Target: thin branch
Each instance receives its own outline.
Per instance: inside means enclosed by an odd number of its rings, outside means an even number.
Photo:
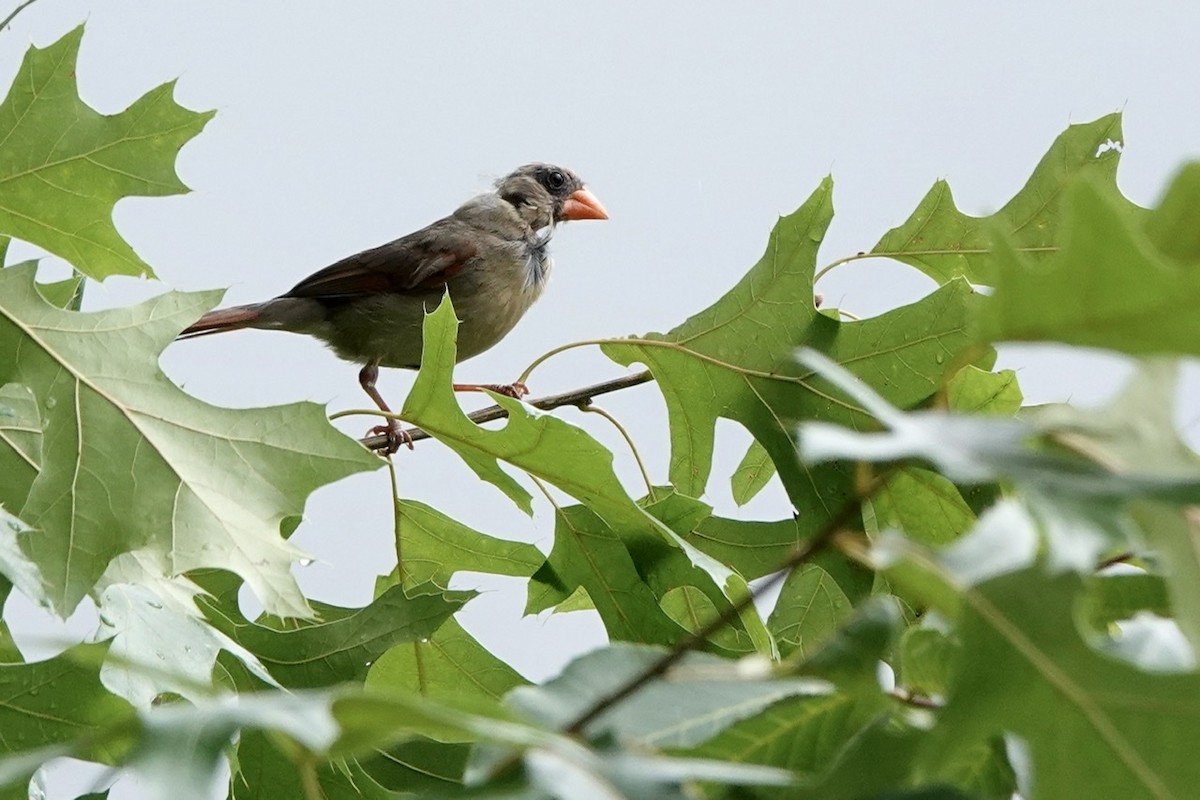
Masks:
[[[37,1],[35,0],[26,0],[21,3],[6,17],[0,22],[0,32],[3,32],[13,21],[20,12]]]
[[[547,410],[567,406],[587,406],[594,397],[646,383],[653,379],[649,370],[555,395],[551,395],[526,401],[530,405],[541,410]],[[507,417],[507,411],[497,404],[468,414],[468,418],[477,424]],[[375,435],[361,439],[359,443],[371,450],[381,450],[388,448],[388,437],[384,435]],[[412,427],[405,430],[414,442],[430,438],[429,434],[417,427]]]
[[[634,694],[651,681],[663,675],[688,653],[702,646],[721,629],[732,622],[760,596],[775,587],[794,568],[810,560],[830,545],[836,534],[852,521],[860,512],[862,503],[874,494],[883,483],[884,475],[877,475],[859,492],[841,507],[814,536],[796,545],[774,574],[736,602],[727,607],[716,619],[680,641],[672,649],[635,677],[613,692],[599,699],[564,728],[565,734],[580,735],[587,726],[609,710]]]

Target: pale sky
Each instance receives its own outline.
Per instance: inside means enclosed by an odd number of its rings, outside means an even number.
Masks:
[[[508,382],[541,352],[573,340],[666,330],[722,295],[759,258],[776,217],[799,206],[827,173],[834,176],[836,216],[817,266],[871,247],[888,228],[903,221],[935,179],[946,177],[963,209],[982,215],[1006,203],[1064,127],[1122,109],[1127,142],[1118,182],[1135,201],[1151,205],[1180,162],[1200,155],[1200,106],[1196,102],[1200,7],[1181,3],[1134,7],[1127,3],[723,3],[463,3],[169,2],[39,0],[0,35],[0,73],[6,86],[28,44],[47,45],[86,19],[78,77],[83,100],[112,114],[158,83],[179,77],[176,99],[188,108],[219,110],[205,132],[182,150],[178,171],[194,192],[181,198],[124,200],[116,210],[117,227],[158,273],[162,284],[120,279],[89,287],[86,308],[123,304],[163,290],[229,287],[227,302],[266,300],[330,261],[397,237],[442,216],[496,177],[529,160],[556,161],[580,173],[610,212],[609,222],[571,224],[554,237],[556,271],[548,293],[502,345],[458,368],[459,381]],[[314,341],[282,333],[242,332],[172,346],[162,360],[167,373],[205,401],[237,407],[313,399],[335,410],[368,406],[355,380],[359,365],[341,362]],[[395,563],[386,471],[344,481],[313,496],[295,541],[317,559],[296,574],[311,597],[348,606],[369,603],[374,576]],[[568,658],[600,641],[600,627],[587,613],[519,621],[525,595],[520,580],[467,578],[461,585],[487,589],[460,618],[486,644],[533,680],[552,676]],[[543,500],[530,520],[435,442],[397,455],[403,493],[493,535],[550,545],[553,519]],[[1120,359],[1012,348],[1001,363],[1019,369],[1026,399],[1090,401],[1107,395],[1125,372]],[[879,261],[845,265],[817,287],[830,302],[866,317],[922,296],[933,284],[907,267]],[[653,387],[642,387],[601,402],[628,425],[656,479],[666,480],[666,413]],[[727,478],[748,440],[734,425],[718,430],[718,462],[706,498],[722,514],[774,520],[790,512],[777,486],[740,511],[730,500]],[[533,376],[534,395],[560,391],[625,373],[597,352],[580,350],[555,359]],[[18,597],[13,631],[29,652],[44,658],[57,631]],[[612,448],[631,493],[640,485],[626,446],[607,423],[564,411]],[[387,370],[380,388],[398,407],[412,374]],[[1195,423],[1197,389],[1192,381],[1180,418]],[[67,630],[78,636],[92,629],[86,610]],[[344,427],[357,436],[372,424],[359,417]]]

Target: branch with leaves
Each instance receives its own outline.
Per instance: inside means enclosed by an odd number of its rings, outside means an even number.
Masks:
[[[565,345],[535,362],[586,344],[641,372],[524,403],[509,398],[465,416],[452,390],[457,320],[448,304],[426,317],[424,361],[400,413],[414,439],[434,437],[525,512],[534,498],[512,470],[530,477],[554,511],[551,552],[474,529],[442,510],[397,493],[397,468],[336,431],[315,404],[244,410],[219,409],[188,395],[159,371],[160,352],[217,297],[168,293],[131,307],[79,314],[83,278],[152,274],[111,224],[112,205],[125,196],[181,193],[174,155],[212,116],[179,107],[161,86],[112,117],[94,112],[74,94],[79,31],[28,55],[0,112],[0,236],[21,238],[71,260],[75,279],[40,285],[33,263],[0,269],[0,603],[16,592],[65,616],[87,599],[100,611],[96,635],[47,660],[29,661],[0,623],[0,781],[22,796],[47,760],[71,755],[138,775],[151,796],[188,800],[209,783],[223,755],[232,755],[231,797],[512,796],[705,796],[872,797],[948,789],[963,797],[1189,797],[1200,779],[1193,752],[1200,719],[1182,699],[1200,691],[1191,653],[1200,645],[1200,565],[1193,545],[1200,494],[1200,460],[1173,428],[1174,364],[1149,360],[1106,408],[1024,407],[1014,373],[993,369],[997,341],[1051,341],[1137,355],[1195,355],[1194,283],[1200,166],[1185,166],[1155,209],[1140,209],[1120,193],[1114,178],[1123,145],[1118,114],[1067,129],[1014,197],[988,219],[965,216],[939,180],[906,221],[865,251],[815,267],[834,210],[831,179],[773,228],[764,255],[724,296],[667,332]],[[361,609],[309,601],[291,574],[304,555],[286,538],[314,490],[354,472],[392,469],[396,565]],[[611,643],[574,660],[558,678],[533,686],[455,619],[474,594],[448,588],[462,571],[514,576],[527,583],[526,613],[589,611],[603,626]],[[669,474],[653,476],[616,420],[640,465],[646,496],[631,497],[603,443],[548,411],[649,382],[665,397],[669,429]],[[866,320],[815,307],[812,284],[831,269],[867,258],[892,258],[938,282],[929,296]],[[728,483],[741,505],[775,480],[789,507],[772,520],[723,517],[701,498],[714,491],[714,434],[720,419],[738,423],[754,441]],[[248,587],[268,613],[247,618],[238,597]],[[896,676],[895,687],[879,685],[881,662]]]

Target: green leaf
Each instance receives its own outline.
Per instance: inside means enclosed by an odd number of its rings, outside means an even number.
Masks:
[[[956,412],[967,414],[992,414],[1002,416],[1012,416],[1020,410],[1024,399],[1015,374],[1012,370],[992,372],[968,365],[953,376],[946,385],[946,400],[948,408]]]
[[[992,284],[996,279],[998,269],[992,247],[995,235],[1000,231],[1031,260],[1045,260],[1058,246],[1063,225],[1061,202],[1063,191],[1079,176],[1089,176],[1106,186],[1116,189],[1116,173],[1123,141],[1120,114],[1111,114],[1089,123],[1073,125],[1057,138],[1022,189],[1001,210],[988,217],[970,217],[957,208],[946,180],[938,180],[905,223],[887,232],[869,254],[893,258],[916,268],[942,284],[960,275],[975,283]],[[1138,208],[1125,200],[1120,213],[1126,218],[1136,220]]]
[[[775,766],[801,773],[818,771],[824,767],[859,726],[853,700],[847,695],[837,693],[823,696],[806,696],[787,698],[750,717],[735,723],[689,752],[696,756]]]
[[[980,335],[990,340],[1055,341],[1110,349],[1137,355],[1163,353],[1200,354],[1200,328],[1192,311],[1200,297],[1200,245],[1191,227],[1200,210],[1200,163],[1192,163],[1179,172],[1164,199],[1145,222],[1126,213],[1126,202],[1113,188],[1092,180],[1079,180],[1069,187],[1064,202],[1064,227],[1061,250],[1045,263],[1034,264],[1005,238],[997,239],[998,269],[995,292],[982,309],[979,326]]]
[[[7,754],[72,742],[80,738],[93,738],[92,746],[80,755],[110,763],[122,753],[129,743],[115,734],[101,737],[94,736],[101,728],[132,718],[133,710],[128,703],[105,690],[100,683],[97,672],[107,649],[106,645],[91,644],[76,646],[53,658],[30,664],[1,664],[0,672],[0,752]]]
[[[919,302],[866,321],[842,323],[817,313],[812,302],[812,279],[817,250],[832,217],[832,183],[827,179],[795,213],[781,219],[772,232],[765,255],[727,295],[667,333],[604,343],[603,351],[621,364],[644,363],[651,369],[667,403],[671,436],[670,481],[685,495],[700,496],[710,475],[715,422],[720,416],[739,422],[761,443],[778,469],[794,506],[806,517],[822,517],[838,496],[849,495],[848,477],[834,466],[806,470],[797,464],[790,432],[780,417],[830,419],[858,425],[871,424],[859,408],[830,396],[813,376],[789,363],[796,347],[806,343],[827,352],[902,406],[914,405],[936,392],[949,365],[972,344],[966,332],[972,293],[966,282],[954,282]]]
[[[76,274],[72,277],[64,280],[51,283],[38,283],[37,286],[39,291],[46,300],[57,307],[70,311],[80,311],[85,284],[84,275]]]
[[[733,661],[701,653],[687,654],[664,678],[652,680],[639,690],[636,702],[615,704],[588,725],[585,732],[589,738],[611,735],[619,740],[649,747],[688,747],[707,740],[729,726],[785,698],[800,695],[823,695],[831,689],[828,682],[805,678],[770,679],[749,677]],[[599,699],[604,698],[655,663],[663,654],[662,649],[624,644],[615,644],[575,659],[558,677],[541,686],[520,687],[511,692],[505,702],[521,714],[553,729],[561,729]]]
[[[425,319],[422,365],[401,415],[456,451],[481,478],[498,486],[519,504],[528,507],[528,494],[498,465],[501,459],[551,484],[583,503],[583,510],[557,513],[556,541],[546,566],[533,576],[540,583],[556,586],[555,596],[563,599],[578,586],[584,586],[607,622],[626,616],[620,626],[609,631],[613,637],[663,643],[673,640],[680,630],[659,611],[621,609],[624,595],[607,604],[603,596],[617,583],[633,592],[634,603],[652,601],[657,608],[657,598],[637,586],[644,583],[628,553],[646,551],[679,566],[694,576],[690,582],[703,589],[716,586],[716,595],[735,601],[749,591],[744,580],[690,545],[630,498],[612,468],[612,453],[584,431],[553,416],[536,413],[516,399],[492,395],[508,411],[509,419],[501,430],[487,430],[470,421],[458,405],[452,387],[457,321],[448,297]],[[751,608],[742,618],[756,642],[765,646],[769,637]],[[583,542],[576,533],[581,526],[594,533],[594,541]],[[589,552],[593,547],[605,550],[600,558]],[[632,629],[642,629],[646,635],[630,635]],[[564,579],[566,572],[575,573],[575,577]]]
[[[82,102],[76,90],[76,61],[83,30],[80,26],[46,49],[30,47],[0,112],[0,232],[29,241],[67,260],[86,276],[101,279],[109,275],[152,275],[150,268],[118,234],[112,222],[112,206],[123,197],[175,195],[188,191],[174,171],[175,156],[182,145],[201,131],[214,112],[197,113],[182,108],[173,101],[173,82],[155,88],[118,115],[103,116]]]
[[[282,620],[266,618],[254,624],[245,619],[238,608],[236,584],[225,576],[209,575],[202,584],[216,592],[214,597],[199,597],[198,603],[212,625],[257,657],[275,679],[288,688],[308,688],[330,686],[349,681],[364,681],[372,663],[392,647],[430,637],[465,601],[461,593],[455,598],[438,593],[408,598],[399,586],[389,588],[364,608],[344,608],[323,604],[314,604],[320,618],[315,621]]]
[[[0,503],[10,508],[19,508],[24,502],[40,468],[42,444],[42,422],[40,418],[36,399],[29,387],[11,383],[0,387]]]
[[[819,566],[810,563],[793,570],[786,578],[777,602],[768,620],[768,627],[779,643],[781,654],[786,657],[794,652],[801,656],[813,650],[816,644],[828,638],[852,610],[851,602],[831,575]]]
[[[832,320],[817,315],[813,302],[813,269],[818,248],[832,217],[832,181],[826,178],[801,208],[780,220],[772,231],[765,255],[724,297],[664,335],[652,334],[638,340],[609,342],[601,349],[620,364],[644,363],[651,369],[667,403],[671,433],[670,481],[684,494],[697,497],[704,492],[711,464],[715,420],[722,416],[740,421],[774,455],[776,449],[768,437],[779,427],[758,391],[752,372],[768,373],[780,365],[797,345],[813,336],[809,328],[837,326]]]
[[[497,702],[510,690],[526,683],[516,671],[490,653],[453,619],[449,618],[432,634],[412,642],[395,646],[383,653],[370,668],[366,680],[367,687],[378,689],[402,689],[440,700],[460,700],[464,698]]]
[[[337,763],[314,764],[312,759],[305,754],[295,753],[290,759],[277,745],[269,734],[259,731],[247,731],[238,738],[236,749],[236,768],[230,776],[228,797],[232,800],[255,800],[268,797],[305,798],[305,770],[311,770],[323,800],[386,800],[398,797],[379,784],[356,759],[347,759]]]
[[[1097,631],[1104,631],[1113,623],[1129,619],[1141,612],[1146,611],[1164,618],[1171,618],[1171,605],[1166,582],[1162,576],[1145,573],[1121,573],[1091,577],[1086,582],[1087,594],[1084,600],[1082,617]]]
[[[226,650],[239,659],[252,674],[267,683],[278,686],[254,656],[207,625],[192,606],[187,608],[165,600],[144,584],[115,583],[106,587],[99,597],[100,627],[96,639],[113,639],[99,677],[106,688],[139,708],[148,708],[161,694],[172,693],[194,701],[211,696],[213,668],[220,650]]]
[[[401,559],[400,567],[404,588],[409,591],[422,584],[432,584],[443,589],[448,588],[452,575],[460,570],[526,577],[531,576],[546,559],[538,549],[530,544],[494,538],[463,525],[429,506],[413,500],[396,500],[396,511],[399,521],[399,541],[397,549]]]
[[[7,596],[9,587],[13,586],[30,598],[41,598],[45,596],[45,587],[40,573],[20,549],[20,538],[31,534],[33,530],[17,517],[0,508],[0,587],[4,588],[3,597]]]
[[[734,501],[740,506],[746,505],[765,487],[776,473],[774,465],[767,450],[755,439],[748,448],[746,453],[731,477],[731,488]]]
[[[661,609],[682,628],[695,635],[719,618],[720,611],[710,598],[699,589],[689,584],[672,588],[665,592],[660,602]],[[710,643],[731,653],[746,653],[754,651],[754,646],[745,632],[730,624],[726,624],[707,637]]]
[[[954,668],[961,655],[961,647],[947,634],[929,627],[910,627],[901,635],[897,681],[908,692],[926,697],[941,696],[945,694],[954,674]]]
[[[21,545],[47,581],[50,602],[59,613],[69,613],[119,553],[139,548],[158,554],[168,575],[206,566],[228,569],[244,577],[267,608],[281,614],[307,614],[309,609],[289,570],[301,552],[278,536],[282,521],[301,514],[308,494],[319,486],[378,465],[379,460],[331,427],[319,405],[307,403],[271,408],[234,410],[212,407],[187,395],[164,376],[156,364],[160,353],[176,334],[216,300],[215,294],[165,294],[133,307],[93,313],[65,312],[47,303],[35,289],[33,268],[14,267],[0,270],[0,384],[15,381],[31,388],[39,401],[44,429],[41,469],[19,514],[38,531],[22,538]]]
[[[554,546],[544,566],[535,573],[530,589],[552,587],[553,591],[546,596],[551,600],[564,600],[579,587],[583,588],[591,599],[611,639],[649,643],[671,644],[686,632],[660,608],[658,597],[638,569],[646,565],[636,563],[623,539],[590,510],[582,506],[570,506],[556,510]]]
[[[975,521],[975,515],[954,485],[942,475],[925,469],[910,467],[898,470],[888,478],[872,497],[870,502],[881,527],[890,526],[899,528],[916,541],[932,545],[945,544],[957,538],[969,529]]]
[[[1200,778],[1200,768],[1191,745],[1200,734],[1200,709],[1186,700],[1200,693],[1200,676],[1193,674],[1151,674],[1095,652],[1081,638],[1074,622],[1074,606],[1081,591],[1080,579],[1069,572],[1050,577],[1037,568],[1003,575],[972,587],[955,582],[962,599],[963,616],[957,627],[965,656],[924,757],[932,767],[1003,731],[1022,738],[1031,758],[1031,799],[1070,797],[1188,797]],[[1070,757],[1063,758],[1063,743],[1070,742]]]
[[[1165,580],[1175,620],[1195,651],[1200,654],[1200,552],[1197,547],[1200,537],[1200,515],[1194,507],[1179,509],[1160,503],[1140,502],[1134,504],[1131,513],[1144,538],[1156,550]]]
[[[804,351],[799,357],[867,409],[888,429],[882,433],[861,433],[821,422],[802,423],[799,430],[800,450],[806,460],[817,463],[839,458],[883,463],[916,457],[932,464],[944,475],[960,483],[991,483],[1003,478],[1020,481],[1026,490],[1053,497],[1061,506],[1066,499],[1124,498],[1142,496],[1169,498],[1181,502],[1200,502],[1200,468],[1181,456],[1155,460],[1146,448],[1158,440],[1158,427],[1140,425],[1135,416],[1120,420],[1129,441],[1119,450],[1121,474],[1113,472],[1100,449],[1097,461],[1075,456],[1079,451],[1091,455],[1093,448],[1073,416],[1065,418],[1042,417],[1036,426],[1020,420],[927,412],[901,413],[843,369],[815,351]],[[1069,440],[1063,434],[1074,434],[1070,449],[1034,449],[1030,442],[1036,438]],[[1118,418],[1129,397],[1142,396],[1142,390],[1131,390],[1119,396],[1111,410],[1101,419]],[[1102,423],[1095,430],[1105,432]]]

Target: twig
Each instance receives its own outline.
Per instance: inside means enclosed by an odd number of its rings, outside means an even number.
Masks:
[[[663,675],[688,653],[702,646],[716,633],[735,619],[760,596],[785,578],[792,569],[808,561],[830,545],[837,533],[859,513],[863,502],[876,492],[883,482],[885,475],[875,476],[868,485],[840,508],[816,534],[802,543],[798,543],[772,576],[761,583],[745,596],[729,606],[712,622],[678,642],[672,649],[635,677],[613,692],[595,702],[565,727],[563,732],[573,735],[580,735],[586,727],[606,712],[632,695],[651,681]]]
[[[543,411],[566,406],[586,406],[594,397],[646,383],[653,379],[649,370],[555,395],[551,395],[526,401],[530,405]],[[477,424],[507,417],[507,411],[497,404],[468,414],[469,419]],[[388,448],[388,437],[384,435],[373,435],[359,440],[362,445],[372,450],[381,450]],[[412,427],[405,430],[413,442],[429,438],[429,434],[417,427]]]
[[[0,32],[6,29],[21,11],[33,4],[37,0],[26,0],[21,3],[5,18],[0,23]]]

